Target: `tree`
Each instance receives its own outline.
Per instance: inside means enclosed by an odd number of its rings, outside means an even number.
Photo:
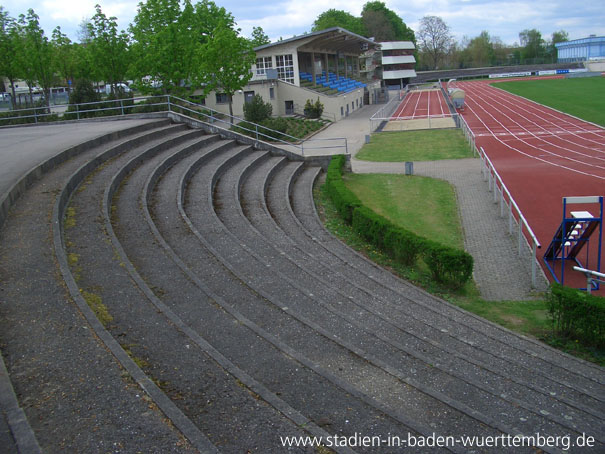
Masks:
[[[395,12],[387,8],[384,2],[376,1],[365,3],[361,15],[362,22],[368,32],[366,36],[373,37],[378,41],[383,41],[400,40],[416,42],[414,33]]]
[[[519,37],[521,45],[523,48],[521,52],[521,57],[523,60],[536,59],[543,57],[545,52],[544,43],[540,32],[534,28],[530,30],[526,29],[519,33]]]
[[[36,81],[42,88],[46,105],[50,106],[50,91],[54,80],[53,51],[52,46],[45,34],[39,23],[39,17],[30,7],[26,16],[22,14],[19,20],[23,36],[23,52],[21,56],[21,63],[24,77],[29,87],[30,93],[30,101],[33,105],[33,86]]]
[[[568,41],[569,40],[567,31],[562,30],[553,32],[550,43],[548,43],[546,50],[547,54],[551,57],[553,63],[557,61],[558,57],[558,53],[555,44]]]
[[[367,36],[367,32],[360,17],[356,17],[346,11],[333,9],[329,9],[319,15],[313,24],[312,31],[314,32],[336,27],[340,27],[362,36]]]
[[[268,36],[265,34],[263,29],[259,26],[260,27],[253,27],[253,29],[251,37],[251,42],[253,46],[253,47],[257,47],[268,44],[271,42]]]
[[[470,40],[463,52],[461,66],[466,67],[477,67],[488,66],[492,64],[494,60],[494,49],[488,31],[481,31],[480,35]]]
[[[238,31],[224,23],[219,23],[212,32],[207,41],[201,46],[197,55],[197,60],[199,71],[199,77],[204,87],[204,95],[215,90],[226,94],[229,102],[229,110],[231,117],[233,116],[232,97],[235,92],[245,86],[252,77],[251,67],[254,63],[256,58],[250,41],[238,35]]]
[[[77,72],[78,59],[75,47],[76,47],[66,35],[62,33],[61,29],[58,25],[53,31],[52,38],[53,51],[56,58],[56,69],[59,74],[69,86],[71,92],[72,85],[75,81],[75,77]]]
[[[22,41],[19,30],[19,25],[14,18],[10,17],[8,11],[6,11],[0,5],[0,74],[7,78],[10,84],[11,94],[11,100],[12,108],[16,109],[15,81],[21,77],[21,70],[18,59],[14,57],[22,54]]]
[[[127,34],[123,31],[118,32],[117,23],[117,18],[112,16],[108,18],[102,11],[101,7],[97,4],[95,7],[96,13],[88,24],[89,35],[91,40],[88,45],[95,65],[97,77],[102,79],[111,85],[113,91],[115,94],[117,84],[125,79],[129,63],[128,54],[129,38]]]
[[[448,26],[440,17],[434,16],[424,16],[420,22],[420,28],[418,32],[418,36],[420,41],[420,47],[422,52],[428,54],[432,62],[431,69],[437,69],[439,63],[447,53],[450,48],[453,39]]]

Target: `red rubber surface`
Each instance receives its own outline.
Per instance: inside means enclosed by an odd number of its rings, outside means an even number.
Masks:
[[[425,90],[423,91],[413,91],[409,92],[394,113],[390,119],[399,120],[421,119],[431,117],[439,117],[450,116],[449,109],[441,91],[433,90]]]
[[[457,82],[457,86],[465,91],[465,108],[462,115],[475,135],[477,147],[482,147],[500,175],[542,246],[542,251],[537,251],[540,261],[562,219],[562,198],[568,196],[605,196],[605,129],[554,110],[488,85],[491,81]],[[590,245],[590,255],[586,264],[586,255],[582,252],[581,259],[588,268],[597,269],[597,238],[596,232]],[[583,275],[566,268],[565,285],[581,287],[585,286]],[[570,205],[571,211],[586,210],[598,216],[598,205]],[[605,267],[605,258],[602,252],[601,263]]]

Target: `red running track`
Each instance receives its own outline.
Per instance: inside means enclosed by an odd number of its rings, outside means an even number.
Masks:
[[[476,138],[476,145],[484,149],[523,213],[542,246],[542,251],[537,251],[540,260],[562,220],[562,198],[566,196],[605,196],[605,129],[554,110],[488,85],[491,81],[470,81],[456,83],[466,94],[463,116]],[[565,270],[565,285],[585,286],[585,279],[576,272]],[[592,240],[590,246],[591,254],[588,258],[588,268],[597,269],[597,239]],[[572,205],[571,210],[588,210],[594,215],[598,215],[597,205]],[[605,254],[602,253],[601,262],[605,267]],[[586,262],[586,256],[582,252],[581,259]]]
[[[450,116],[450,112],[441,90],[423,90],[421,91],[410,91],[404,99],[391,117],[391,119],[396,120],[425,119],[431,117],[439,117]]]

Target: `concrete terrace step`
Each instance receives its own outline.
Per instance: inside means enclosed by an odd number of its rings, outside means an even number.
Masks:
[[[82,165],[95,159],[98,154],[117,147],[125,147],[133,139],[142,143],[165,127],[156,125],[148,134],[136,129],[127,134],[111,135],[105,139],[96,141],[81,149],[70,149],[64,157],[58,157],[53,164],[46,162],[37,173],[37,179],[14,205],[0,233],[1,255],[2,309],[1,326],[3,353],[13,385],[43,452],[77,452],[108,451],[117,448],[132,452],[138,450],[176,452],[192,452],[192,446],[182,440],[182,435],[164,422],[164,415],[150,407],[150,400],[131,380],[127,379],[121,366],[99,340],[67,293],[63,283],[57,279],[58,271],[54,258],[51,216],[57,195],[67,183],[70,175]]]
[[[524,404],[528,397],[527,393],[523,394],[524,389],[518,390],[510,389],[510,383],[507,383],[507,387],[506,392],[514,395],[519,394],[516,399],[514,398],[503,398],[505,390],[503,388],[499,390],[497,385],[494,390],[489,387],[482,386],[483,382],[488,382],[498,384],[500,380],[507,380],[507,377],[502,375],[494,377],[486,377],[481,375],[482,368],[478,368],[477,372],[479,372],[481,376],[469,379],[469,384],[478,388],[470,392],[466,391],[456,394],[456,386],[452,386],[454,382],[450,382],[451,396],[455,396],[457,395],[462,399],[471,395],[473,396],[473,402],[466,402],[471,406],[476,405],[477,401],[482,401],[489,402],[489,408],[484,408],[484,411],[504,411],[502,408],[498,410],[495,408],[502,404],[499,400],[501,399],[508,402],[508,404],[514,407],[520,406],[524,407],[524,411],[530,411],[539,418],[544,410],[544,406],[549,406],[553,404],[547,401],[553,399],[544,399],[544,397],[549,396],[549,394],[543,391],[543,396],[544,401],[538,400],[533,407]],[[445,367],[437,363],[445,361],[447,363],[447,357],[439,359],[435,358],[429,358],[423,353],[418,352],[427,352],[431,346],[421,346],[415,352],[404,346],[410,345],[410,341],[406,339],[403,344],[399,344],[399,346],[405,353],[413,355],[417,358],[423,358],[432,366],[431,371],[421,370],[412,374],[420,376],[425,380],[431,381],[431,374],[434,375],[433,370],[439,368],[444,372],[452,374],[452,371],[456,371],[456,369],[466,370],[466,367],[460,367],[456,368],[456,364],[446,364]],[[271,231],[263,231],[261,237],[270,238],[272,244],[286,244],[288,243],[287,239],[284,239],[283,243],[279,241],[279,232]],[[279,255],[270,259],[273,266],[277,266],[277,269],[283,272],[286,267],[278,263],[280,257],[289,257],[291,261],[296,261],[284,250],[279,251]],[[257,241],[253,241],[262,252],[264,256],[269,256],[267,245],[262,245],[262,240],[258,239]],[[561,417],[558,423],[562,423],[563,427],[573,428],[574,426]],[[246,207],[252,203],[256,207],[257,202],[252,195],[251,198],[245,202]],[[482,394],[479,390],[491,393],[491,398],[483,398],[477,397]],[[439,380],[435,381],[435,376],[432,382],[434,389],[441,389],[444,387],[438,384]],[[562,411],[574,413],[574,408],[558,408]],[[330,272],[326,269],[321,269],[320,271],[323,278]],[[339,298],[340,305],[346,305],[342,301],[348,301],[347,296]],[[319,275],[315,275],[315,280],[320,283],[323,279]],[[262,193],[257,189],[263,186],[260,184],[256,184],[257,190],[257,197]],[[537,427],[538,424],[535,420],[530,423],[532,427]],[[301,276],[305,274],[301,269],[301,273],[297,273],[298,279],[300,281]],[[463,378],[460,373],[453,372],[453,375]],[[383,318],[382,323],[389,324],[388,319]],[[593,421],[593,428],[598,427],[598,422]],[[283,191],[283,195],[287,198],[287,188]],[[417,370],[419,366],[412,366],[410,370]],[[380,327],[379,325],[375,327],[376,332],[380,332]],[[514,414],[516,411],[508,409],[507,412]],[[563,428],[559,428],[559,433],[565,433]],[[346,280],[345,276],[340,276],[341,281]],[[245,190],[248,185],[244,185],[244,189],[243,193],[247,194]],[[522,421],[527,420],[527,417],[520,417]],[[356,310],[362,309],[362,313],[364,309],[358,306]],[[553,402],[555,407],[557,407],[557,402]],[[319,293],[322,292],[316,288],[315,290]],[[391,341],[391,345],[395,346],[396,344]],[[385,340],[389,340],[385,337],[380,337]],[[397,361],[392,360],[394,365]],[[279,206],[287,205],[287,200],[286,203]],[[358,294],[355,298],[356,300],[359,296]],[[464,358],[459,356],[459,360]],[[403,370],[408,370],[404,366]],[[354,312],[356,315],[361,313]],[[297,173],[295,169],[293,173]],[[242,237],[241,233],[238,237]],[[321,264],[319,268],[323,268]],[[348,298],[353,298],[351,295]],[[588,415],[581,415],[585,417]],[[368,299],[366,294],[366,300]],[[343,306],[339,306],[341,309]]]
[[[372,331],[392,346],[396,346],[403,352],[432,365],[428,372],[419,367],[412,367],[416,372],[411,375],[429,382],[435,368],[466,381],[477,389],[470,394],[475,400],[478,389],[492,395],[484,400],[493,408],[483,408],[488,413],[500,404],[501,396],[508,394],[508,398],[501,398],[516,407],[520,406],[525,410],[538,415],[547,405],[552,413],[556,413],[555,409],[569,417],[569,412],[577,416],[575,408],[563,405],[551,396],[550,392],[516,377],[505,371],[512,368],[510,364],[503,369],[474,359],[469,351],[470,359],[453,348],[444,334],[433,326],[425,325],[425,330],[414,328],[419,322],[409,318],[405,319],[400,307],[393,307],[387,300],[372,302],[372,295],[344,273],[333,272],[337,266],[328,266],[326,252],[310,241],[306,245],[303,232],[293,230],[286,234],[278,229],[270,215],[263,216],[256,212],[247,214],[262,236],[271,239],[271,243],[279,247],[281,257],[287,257],[293,261],[301,260],[307,269],[315,268],[315,280],[320,282],[333,279],[347,293],[338,298],[340,310],[351,302],[363,300],[363,305],[352,304],[352,312],[360,321],[364,314],[381,318]],[[273,193],[276,185],[272,185],[269,192],[269,199],[279,198],[281,192],[282,203],[273,204],[276,208],[272,214],[280,223],[289,222],[296,226],[291,210],[282,209],[287,205],[288,188],[276,188],[277,195]],[[256,192],[246,190],[249,185],[244,185],[242,195],[245,199],[244,206],[257,205],[262,197],[261,185],[256,184]],[[574,428],[567,420],[562,417],[558,421],[565,427]],[[470,396],[463,392],[458,398],[463,400]],[[438,381],[432,383],[435,388],[442,389]],[[576,406],[576,402],[564,399],[571,404]],[[593,419],[592,424],[598,424],[598,420]],[[389,327],[391,332],[385,331],[384,327]],[[315,263],[309,263],[309,258],[313,259]],[[452,395],[457,395],[454,387]],[[477,402],[467,402],[472,406]],[[266,248],[262,252],[267,255]],[[315,172],[311,169],[309,175]],[[277,268],[283,270],[283,265]],[[490,382],[490,386],[483,385]],[[583,417],[589,416],[579,413]]]
[[[158,122],[150,130],[136,129],[75,151],[21,185],[15,194],[20,197],[0,232],[0,312],[0,340],[15,391],[44,452],[70,451],[284,453],[281,436],[377,435],[441,435],[512,436],[520,433],[575,437],[584,432],[596,438],[597,446],[580,452],[601,452],[605,444],[603,370],[482,320],[393,276],[336,240],[322,227],[311,194],[320,169],[197,130]],[[337,453],[375,452],[375,447],[333,447]],[[497,452],[536,452],[534,447],[498,448]],[[102,310],[92,313],[87,301],[110,313],[101,326]],[[430,452],[468,452],[459,445]],[[426,449],[416,445],[406,451],[424,453]],[[296,452],[318,452],[309,445]],[[544,447],[544,452],[563,452],[558,448]],[[473,452],[496,452],[485,447]]]

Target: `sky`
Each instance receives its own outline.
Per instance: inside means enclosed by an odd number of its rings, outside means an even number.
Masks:
[[[519,32],[525,29],[538,29],[545,39],[549,39],[554,31],[566,30],[570,39],[586,38],[590,35],[605,36],[605,0],[581,0],[577,2],[566,0],[538,0],[534,1],[496,0],[383,0],[387,7],[396,12],[410,28],[417,32],[421,18],[428,15],[439,16],[445,21],[455,39],[460,41],[465,37],[472,39],[486,29],[492,37],[499,37],[506,45],[519,42]],[[318,15],[330,8],[346,11],[358,17],[366,0],[215,0],[216,4],[223,7],[233,15],[243,36],[249,37],[254,26],[261,26],[273,42],[281,37],[285,39],[311,31],[312,25]],[[56,25],[73,40],[77,40],[77,31],[82,21],[93,16],[95,4],[99,3],[105,15],[117,17],[120,29],[126,29],[135,17],[140,0],[0,0],[0,4],[14,18],[32,8],[38,14],[42,26],[49,37]]]

